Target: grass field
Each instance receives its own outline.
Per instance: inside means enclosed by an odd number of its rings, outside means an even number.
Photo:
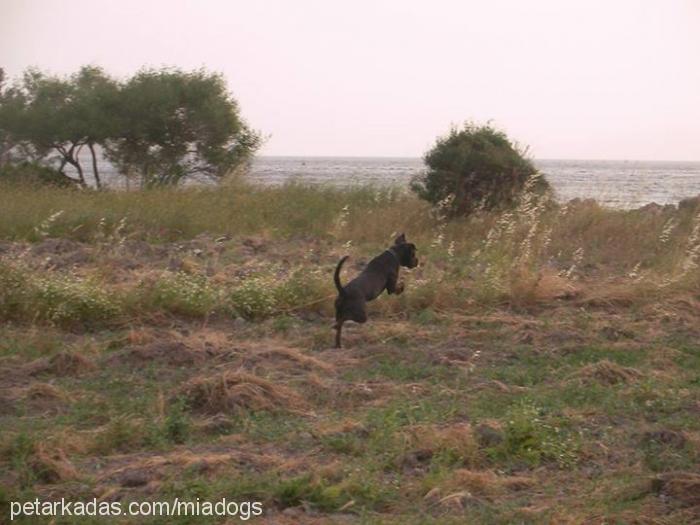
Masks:
[[[700,518],[700,209],[692,202],[678,208],[615,212],[584,201],[561,206],[527,197],[511,214],[482,213],[469,220],[451,221],[398,189],[258,188],[239,183],[224,188],[112,193],[7,186],[0,188],[0,520],[8,518],[8,501],[42,499],[120,501],[220,499],[263,502],[264,515],[250,522],[283,524],[360,523],[625,523],[692,524]],[[333,269],[341,255],[352,255],[341,277],[344,283],[399,232],[418,245],[419,268],[401,273],[407,289],[401,297],[383,296],[371,304],[367,325],[346,325],[343,350],[333,349]],[[61,518],[54,523],[220,523],[222,518],[93,519]]]

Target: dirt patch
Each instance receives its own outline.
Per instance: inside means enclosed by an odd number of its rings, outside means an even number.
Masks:
[[[249,410],[256,411],[260,410],[301,412],[308,407],[306,403],[297,392],[285,386],[273,383],[255,375],[243,372],[225,372],[213,377],[202,377],[194,378],[181,389],[180,393],[187,401],[190,407],[198,411],[209,414],[226,413],[236,413]]]
[[[50,374],[57,376],[69,376],[78,375],[95,369],[95,364],[88,358],[78,353],[72,352],[61,352],[51,357],[39,359],[27,365],[26,370],[30,375]]]
[[[80,243],[66,239],[47,239],[31,247],[31,254],[35,257],[40,258],[44,258],[44,265],[49,268],[60,269],[84,264],[90,261],[92,255],[90,248]]]
[[[154,363],[171,366],[183,366],[197,364],[204,360],[206,356],[202,353],[192,350],[182,342],[176,341],[158,341],[146,345],[130,346],[123,349],[108,356],[105,361],[109,364],[119,364],[140,365],[146,363]]]
[[[98,470],[97,480],[100,484],[95,491],[104,497],[115,498],[126,489],[148,490],[157,487],[161,481],[172,476],[180,476],[184,470],[201,474],[214,474],[222,468],[238,470],[261,469],[274,468],[282,460],[276,456],[237,450],[233,452],[218,450],[178,450],[162,455],[149,455],[139,454],[116,457],[106,465],[96,464],[92,467]]]

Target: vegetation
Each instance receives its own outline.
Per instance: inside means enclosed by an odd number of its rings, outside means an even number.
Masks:
[[[433,148],[425,154],[424,161],[428,168],[426,173],[413,182],[412,189],[422,198],[435,205],[452,216],[464,216],[479,210],[501,210],[512,208],[528,183],[539,193],[549,189],[549,184],[541,177],[534,178],[536,171],[533,165],[505,134],[488,125],[466,124],[462,129],[454,128],[444,137],[439,138]]]
[[[198,176],[219,179],[247,162],[259,145],[259,136],[249,128],[241,118],[236,102],[228,93],[222,76],[203,71],[185,72],[178,70],[143,70],[122,83],[109,77],[100,68],[87,66],[68,78],[50,76],[37,70],[28,70],[15,86],[4,86],[0,76],[0,167],[4,172],[13,160],[36,162],[54,169],[66,180],[86,187],[92,184],[98,188],[102,186],[98,160],[99,148],[116,165],[123,176],[137,178],[143,186],[175,185],[185,179]],[[89,153],[89,169],[82,164],[84,147]],[[77,179],[67,172],[66,167],[74,168]]]
[[[361,523],[455,523],[697,522],[700,449],[700,332],[700,210],[689,201],[681,208],[655,212],[610,210],[585,201],[558,206],[533,190],[523,193],[512,211],[482,211],[448,221],[410,194],[387,188],[328,189],[299,186],[190,188],[114,193],[3,183],[0,192],[0,500],[55,498],[133,501],[195,498],[262,501],[266,520],[306,523],[351,520]],[[344,350],[332,350],[333,270],[340,256],[349,253],[357,264],[384,249],[395,231],[404,231],[419,248],[420,267],[402,272],[406,293],[373,301],[367,325],[349,327]],[[153,523],[187,523],[185,516],[152,518]]]

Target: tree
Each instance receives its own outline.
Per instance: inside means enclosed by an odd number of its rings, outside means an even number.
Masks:
[[[15,89],[6,86],[4,70],[0,67],[0,167],[10,164],[13,158],[13,151],[20,146],[20,142],[14,131],[17,127],[17,123],[23,110],[24,105],[24,101],[19,92]]]
[[[462,129],[454,128],[445,136],[437,139],[435,146],[425,154],[424,161],[428,170],[412,182],[411,187],[420,197],[434,204],[442,203],[449,216],[461,216],[470,214],[478,208],[490,210],[513,206],[528,179],[538,172],[529,159],[501,132],[488,125],[465,124]],[[550,187],[543,177],[539,177],[534,187],[535,191],[545,191]]]
[[[49,76],[32,69],[26,71],[19,87],[9,91],[4,98],[0,114],[4,113],[8,116],[0,122],[0,129],[23,144],[28,156],[47,159],[51,153],[58,154],[59,163],[58,172],[70,180],[65,170],[66,164],[74,167],[78,175],[78,183],[82,186],[88,185],[80,158],[81,150],[87,145],[92,157],[92,170],[96,187],[101,187],[95,145],[105,141],[114,132],[112,115],[117,102],[118,86],[116,82],[108,78],[100,68],[87,66],[68,79]]]
[[[233,169],[248,161],[259,145],[259,135],[252,131],[241,118],[237,103],[229,94],[222,76],[203,71],[183,72],[179,70],[142,70],[124,84],[120,92],[116,123],[117,130],[105,143],[106,156],[125,174],[138,174],[144,186],[173,185],[188,177],[198,176],[217,180]]]

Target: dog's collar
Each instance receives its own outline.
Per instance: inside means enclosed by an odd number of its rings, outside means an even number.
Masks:
[[[389,253],[396,259],[396,260],[399,264],[400,262],[399,257],[395,250],[392,248],[390,248],[385,251]]]

